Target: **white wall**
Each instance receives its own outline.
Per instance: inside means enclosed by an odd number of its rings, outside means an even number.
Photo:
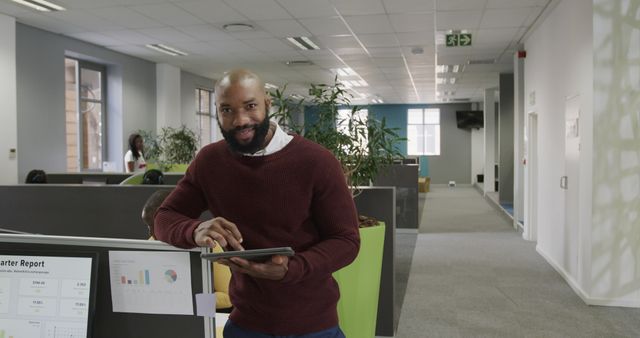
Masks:
[[[596,304],[608,304],[640,307],[640,103],[639,99],[640,87],[640,29],[637,24],[640,13],[640,0],[595,0],[593,20],[594,30],[594,78],[595,84],[593,130],[593,222],[591,232],[592,271],[589,276],[592,302]]]
[[[181,73],[180,68],[167,64],[156,64],[156,103],[157,113],[156,118],[157,124],[156,129],[158,133],[164,127],[171,127],[178,128],[181,124],[181,80]]]
[[[495,191],[495,171],[494,167],[497,162],[497,152],[496,148],[497,138],[497,122],[495,98],[496,89],[485,89],[484,98],[484,144],[485,148],[484,155],[484,193]]]
[[[484,168],[484,128],[479,129],[472,129],[471,132],[471,180],[472,184],[477,182],[477,174],[483,174]]]
[[[16,26],[14,18],[0,14],[0,80],[0,120],[0,159],[0,184],[14,184],[18,183],[18,167],[17,154],[11,155],[10,149],[17,149],[17,103],[16,80]]]
[[[590,272],[589,233],[591,221],[591,207],[592,183],[591,170],[593,102],[593,73],[592,6],[590,1],[578,0],[566,0],[560,2],[542,22],[525,40],[527,55],[525,62],[525,97],[529,97],[530,93],[535,92],[535,106],[526,99],[525,111],[529,112],[534,111],[538,113],[539,149],[537,218],[538,238],[537,249],[568,281],[584,298],[589,292],[589,282],[586,277]],[[559,185],[560,177],[564,175],[564,154],[565,126],[564,113],[566,97],[580,94],[581,117],[579,123],[582,148],[580,159],[581,169],[579,186],[581,197],[579,202],[580,218],[578,230],[582,235],[572,237],[564,235],[569,232],[565,223],[564,204],[564,192]],[[577,255],[579,260],[576,268],[570,269],[568,262]],[[573,252],[568,248],[580,248]]]

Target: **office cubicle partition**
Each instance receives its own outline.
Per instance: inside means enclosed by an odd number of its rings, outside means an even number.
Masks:
[[[355,199],[356,208],[359,214],[373,217],[386,223],[385,233],[383,257],[378,306],[378,313],[376,327],[376,336],[381,336],[394,337],[397,326],[399,313],[395,311],[396,292],[395,285],[395,235],[396,229],[395,198],[396,191],[395,187],[358,187],[362,191]]]
[[[419,213],[418,202],[419,198],[418,189],[418,184],[419,168],[417,164],[394,164],[383,169],[379,172],[378,176],[374,181],[374,186],[392,186],[396,187],[396,206],[397,228],[408,229],[417,229],[419,226]]]
[[[105,185],[117,185],[133,174],[125,173],[102,173],[83,172],[79,173],[47,173],[47,184],[82,184]],[[183,173],[164,173],[164,183],[167,185],[176,185],[177,183],[184,175]]]
[[[159,189],[173,189],[174,186],[147,185],[129,186],[110,185],[104,186],[76,185],[58,185],[48,184],[28,185],[20,185],[0,186],[0,223],[0,228],[10,230],[38,234],[66,236],[104,237],[111,238],[145,239],[149,237],[148,231],[141,219],[142,208],[149,196]],[[208,212],[202,215],[207,218]]]
[[[113,312],[111,296],[111,277],[109,269],[109,251],[142,251],[159,252],[164,251],[189,253],[191,276],[191,286],[193,295],[200,293],[212,293],[211,273],[210,264],[200,258],[200,249],[186,250],[179,249],[157,241],[129,240],[98,238],[67,237],[30,235],[0,234],[0,246],[5,250],[43,252],[61,255],[66,252],[85,252],[98,253],[98,268],[97,289],[95,301],[95,313],[93,319],[92,338],[180,337],[200,337],[211,338],[215,336],[213,318],[190,315],[150,314]],[[162,293],[157,295],[162,298]]]

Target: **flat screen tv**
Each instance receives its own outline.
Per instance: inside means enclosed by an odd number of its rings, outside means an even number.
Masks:
[[[457,127],[461,129],[470,129],[474,128],[476,129],[483,128],[484,121],[483,116],[483,111],[456,111]]]

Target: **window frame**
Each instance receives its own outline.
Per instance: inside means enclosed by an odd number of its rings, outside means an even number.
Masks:
[[[424,107],[420,108],[407,108],[407,155],[410,156],[440,156],[442,152],[441,149],[441,137],[442,139],[441,130],[441,109],[436,107]],[[423,152],[411,152],[409,145],[409,132],[410,126],[420,126],[422,129],[422,140],[417,141],[422,142],[422,146]],[[426,136],[426,126],[437,126],[437,137],[438,139],[436,143],[437,148],[435,153],[427,153],[427,143],[428,139]],[[422,123],[411,123],[409,115],[412,110],[420,110],[422,114]],[[438,115],[438,123],[426,123],[426,115],[428,111],[437,111]]]
[[[102,172],[104,169],[104,163],[108,153],[107,132],[108,127],[107,124],[107,94],[107,66],[73,57],[65,56],[65,59],[75,60],[77,65],[75,72],[76,81],[75,86],[75,106],[76,114],[77,134],[76,138],[78,155],[76,160],[77,166],[79,172]],[[83,102],[87,102],[100,104],[101,108],[101,114],[100,118],[101,128],[100,147],[101,159],[98,169],[90,169],[84,167],[84,145],[82,141],[84,134],[82,123],[81,108]],[[100,73],[100,99],[95,99],[83,98],[81,93],[82,75],[82,69],[92,70]],[[65,134],[68,132],[65,129]]]
[[[209,144],[213,143],[215,140],[215,128],[214,124],[215,118],[215,113],[214,92],[212,89],[203,87],[195,87],[196,95],[196,100],[197,104],[195,108],[197,128],[198,132],[199,142],[200,149]],[[209,118],[209,142],[205,144],[203,143],[202,132],[202,123],[201,119],[205,116]],[[209,113],[202,111],[201,102],[202,92],[205,92],[209,94]]]

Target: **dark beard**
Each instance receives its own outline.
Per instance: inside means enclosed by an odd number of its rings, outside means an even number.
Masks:
[[[246,154],[253,154],[264,148],[264,143],[270,127],[270,119],[267,113],[261,123],[257,124],[240,126],[228,131],[224,130],[218,121],[219,126],[223,136],[229,147],[236,152]],[[253,128],[255,131],[254,136],[251,142],[245,145],[240,144],[235,137],[236,133],[247,128]]]

